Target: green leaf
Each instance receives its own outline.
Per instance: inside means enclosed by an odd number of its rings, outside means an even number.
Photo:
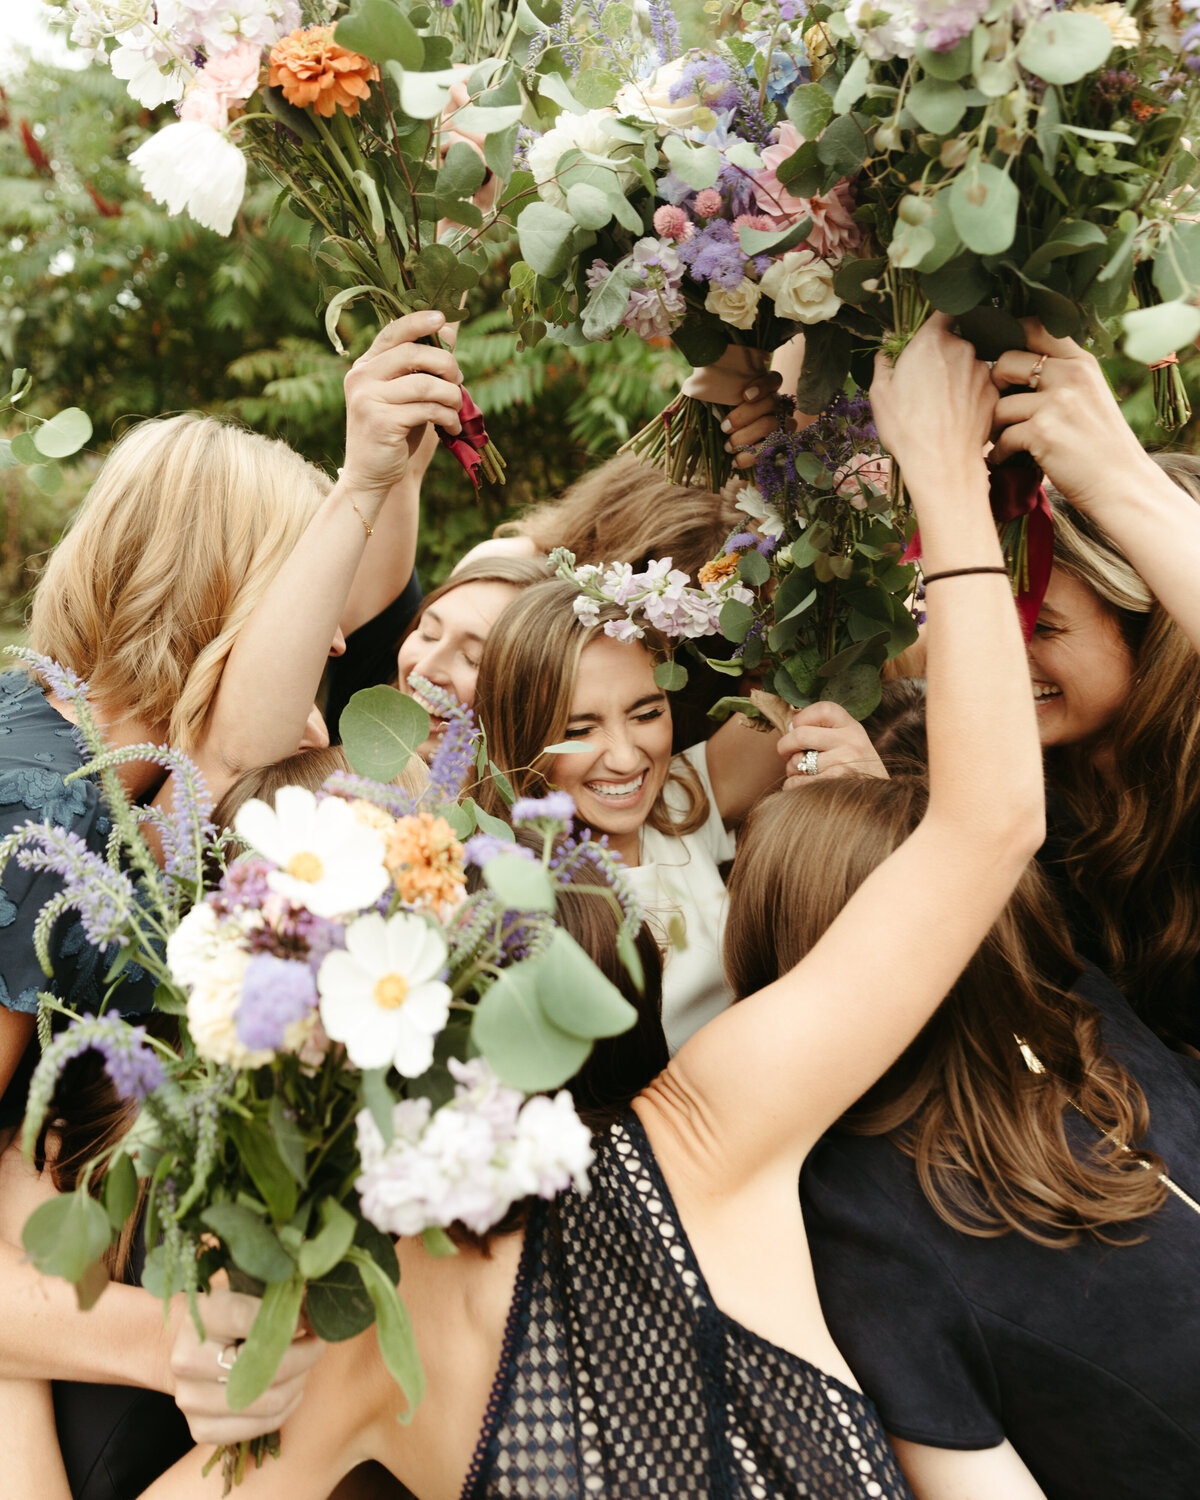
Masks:
[[[822,134],[817,144],[819,160],[837,177],[853,177],[870,154],[870,146],[858,117],[851,114],[835,119]]]
[[[343,310],[354,302],[359,297],[372,292],[376,289],[371,284],[357,284],[336,293],[330,300],[326,308],[324,320],[327,335],[336,351],[341,355],[347,352],[341,340],[337,330],[337,322]]]
[[[37,464],[42,456],[31,434],[27,432],[17,434],[11,441],[11,453],[18,463],[25,465]]]
[[[1122,320],[1125,335],[1123,348],[1127,356],[1146,364],[1162,359],[1200,335],[1200,309],[1181,301],[1172,301],[1126,313]]]
[[[969,34],[953,48],[947,51],[934,51],[919,41],[916,48],[916,57],[925,73],[937,79],[948,80],[958,80],[971,71],[972,63],[972,46]]]
[[[288,1110],[283,1099],[278,1093],[271,1098],[268,1110],[268,1117],[275,1143],[282,1158],[299,1185],[303,1186],[307,1178],[306,1166],[307,1152],[305,1140],[294,1114]]]
[[[580,102],[590,109],[608,108],[612,103],[621,85],[620,76],[610,70],[595,68],[582,70],[576,81],[576,93]]]
[[[524,109],[523,103],[486,105],[481,103],[464,105],[451,116],[453,128],[474,134],[486,136],[510,129],[519,123]],[[457,144],[468,150],[472,148],[461,142]]]
[[[306,1313],[310,1324],[319,1337],[329,1342],[340,1342],[359,1335],[375,1321],[374,1307],[356,1268],[350,1260],[345,1258],[324,1276],[307,1284]],[[392,1239],[361,1218],[357,1223],[354,1245],[370,1256],[386,1275],[398,1280],[399,1268]]]
[[[487,862],[482,871],[485,883],[507,910],[538,911],[553,914],[555,910],[555,893],[553,884],[544,866],[515,852],[511,854],[499,854]]]
[[[644,968],[634,939],[627,926],[623,925],[618,929],[616,943],[617,951],[622,963],[639,993],[643,993],[645,986]]]
[[[455,255],[447,244],[433,243],[422,248],[413,263],[413,276],[416,288],[431,306],[443,312],[448,317],[457,313],[462,301],[463,294],[478,283],[478,273],[472,265]],[[467,208],[478,214],[474,206],[455,200],[444,203],[439,202],[449,215],[457,214],[460,221],[468,219]]]
[[[757,230],[744,226],[737,231],[741,248],[748,255],[770,254],[777,255],[785,252],[804,240],[812,229],[812,219],[807,217],[798,221],[784,230]]]
[[[1153,262],[1153,277],[1156,289],[1166,301],[1190,300],[1200,288],[1200,224],[1176,222],[1171,228],[1160,247]]]
[[[633,23],[633,11],[630,5],[622,3],[612,3],[605,8],[601,21],[601,33],[610,38],[623,38],[630,30]]]
[[[22,1244],[39,1271],[46,1275],[58,1276],[72,1283],[80,1282],[92,1264],[100,1259],[109,1246],[111,1235],[109,1216],[101,1205],[81,1190],[56,1197],[40,1205],[26,1220],[22,1233]]]
[[[663,152],[675,173],[693,189],[700,190],[714,186],[723,163],[720,153],[712,146],[695,146],[674,135],[667,135],[662,144]]]
[[[858,720],[862,720],[877,707],[881,696],[881,681],[878,668],[865,663],[859,663],[832,677],[824,684],[820,695],[822,701],[831,701],[837,703]]]
[[[296,1273],[296,1263],[284,1248],[274,1231],[252,1209],[236,1203],[212,1203],[201,1215],[201,1220],[223,1240],[237,1265],[250,1276],[267,1283],[286,1281]]]
[[[839,84],[833,99],[833,112],[839,115],[846,115],[862,97],[865,92],[870,79],[871,61],[865,52],[859,51]]]
[[[137,1173],[128,1154],[122,1150],[110,1163],[104,1177],[104,1204],[112,1229],[120,1233],[137,1207],[138,1185]]]
[[[586,107],[579,103],[573,94],[565,78],[560,73],[548,72],[538,75],[536,83],[537,92],[571,113],[582,114],[587,112]]]
[[[786,110],[787,117],[806,140],[815,140],[833,117],[834,107],[830,95],[818,84],[809,83],[796,88],[788,99]]]
[[[502,971],[475,1006],[471,1030],[472,1041],[502,1081],[527,1093],[559,1088],[579,1070],[591,1050],[591,1043],[559,1028],[547,1018],[538,997],[537,961],[526,962]]]
[[[738,563],[737,572],[740,579],[750,587],[756,587],[766,583],[772,574],[769,565],[756,548],[750,548],[741,554]]]
[[[948,193],[940,193],[929,202],[931,213],[924,226],[933,236],[933,246],[922,258],[917,268],[919,272],[934,272],[960,253],[963,247],[955,229],[949,203]]]
[[[257,1400],[270,1386],[281,1361],[291,1344],[298,1322],[305,1289],[303,1281],[297,1273],[289,1279],[269,1283],[265,1289],[261,1305],[250,1330],[233,1363],[226,1389],[227,1403],[231,1411],[240,1411]]]
[[[456,140],[447,151],[437,178],[437,190],[439,194],[450,194],[469,199],[482,185],[486,171],[485,163],[469,143]]]
[[[400,1420],[405,1423],[410,1421],[424,1393],[425,1380],[410,1317],[399,1296],[396,1286],[371,1258],[361,1251],[352,1250],[349,1257],[357,1267],[366,1290],[374,1306],[377,1336],[384,1363],[406,1398],[407,1408]]]
[[[507,807],[511,807],[516,799],[509,777],[493,761],[488,760],[488,773],[500,797]],[[488,832],[492,831],[484,821],[484,816],[481,812],[477,814],[482,829]]]
[[[922,291],[935,309],[953,316],[959,316],[971,310],[988,297],[993,287],[993,280],[983,269],[978,257],[969,251],[957,256],[935,271],[920,274],[919,281]]]
[[[688,318],[672,335],[672,341],[692,366],[699,368],[715,363],[729,346],[728,327],[714,317],[697,316]]]
[[[317,1234],[309,1239],[301,1246],[298,1259],[301,1274],[307,1280],[315,1280],[325,1275],[341,1262],[353,1244],[357,1223],[353,1215],[333,1198],[324,1198],[320,1207],[321,1228]]]
[[[719,616],[719,622],[722,635],[729,641],[740,643],[744,641],[749,634],[754,622],[754,614],[750,607],[740,601],[731,599],[722,606]]]
[[[1106,243],[1105,233],[1096,224],[1082,220],[1063,220],[1052,230],[1049,238],[1037,246],[1022,268],[1022,274],[1027,277],[1035,277],[1053,260],[1078,253],[1082,250]]]
[[[926,76],[919,80],[910,90],[907,100],[908,108],[922,127],[938,135],[948,135],[955,130],[967,108],[967,94],[959,83]]]
[[[435,71],[402,71],[393,64],[387,64],[391,76],[398,80],[401,106],[404,113],[414,119],[429,120],[441,116],[449,101],[450,88],[457,78],[457,74],[452,68],[442,68]],[[439,39],[429,38],[431,42]]]
[[[353,693],[338,724],[347,758],[355,773],[386,784],[398,776],[430,733],[430,716],[417,702],[395,688],[381,685]]]
[[[764,716],[755,703],[749,698],[737,696],[723,696],[707,712],[707,717],[718,724],[723,724],[736,714],[741,714],[749,719],[762,721]]]
[[[570,1035],[585,1039],[616,1036],[636,1025],[637,1012],[564,928],[556,928],[548,949],[537,961],[537,992],[544,1013],[549,1020]]]
[[[977,159],[968,164],[954,181],[949,191],[950,209],[955,229],[965,245],[980,254],[995,254],[1007,250],[1014,240],[1019,204],[1018,190],[1010,178],[1000,169]]]
[[[575,222],[570,214],[548,203],[534,201],[527,206],[517,221],[518,240],[522,258],[540,275],[552,278],[561,275],[570,262]]]
[[[434,1226],[429,1226],[421,1232],[422,1243],[427,1253],[434,1258],[447,1258],[458,1253],[457,1247],[444,1229]]]
[[[33,441],[40,454],[53,459],[65,458],[77,452],[92,435],[92,423],[86,413],[78,407],[70,407],[59,412],[33,432]]]
[[[295,1180],[280,1154],[273,1140],[239,1119],[230,1119],[227,1132],[276,1224],[288,1223],[295,1213],[297,1204],[297,1189]]]
[[[797,410],[808,413],[819,413],[843,387],[850,370],[852,339],[849,329],[827,322],[809,326],[805,329],[803,361],[796,391]]]
[[[262,87],[259,92],[267,110],[303,141],[310,144],[318,143],[321,139],[320,133],[308,111],[290,104],[284,97],[281,89],[277,87]]]
[[[859,258],[847,257],[835,271],[833,281],[834,292],[842,301],[858,306],[869,298],[877,295],[877,291],[866,291],[863,286],[864,281],[876,280],[882,276],[888,263],[882,258]]]
[[[444,803],[437,810],[438,814],[447,822],[460,842],[465,842],[476,830],[473,801],[467,798],[465,803]]]
[[[1027,25],[1017,46],[1017,57],[1023,67],[1047,83],[1060,85],[1074,83],[1102,66],[1113,47],[1113,35],[1099,18],[1076,11],[1052,11],[1044,14]]]
[[[574,741],[564,741],[553,745],[543,747],[541,754],[548,755],[593,753],[591,746]]]
[[[584,229],[593,230],[601,229],[612,219],[613,213],[609,194],[588,183],[578,182],[569,186],[566,193],[567,209],[578,225]]]
[[[657,686],[668,692],[680,690],[687,685],[688,675],[687,670],[682,664],[671,658],[657,664],[654,671],[654,679]]]
[[[13,456],[11,442],[7,439],[0,439],[0,471],[18,466],[18,460]]]
[[[425,51],[422,39],[399,8],[385,0],[356,0],[355,9],[336,24],[335,35],[337,43],[378,63],[393,61],[405,69],[419,70],[425,61]]]
[[[364,1104],[368,1108],[383,1139],[385,1147],[391,1145],[394,1133],[394,1108],[396,1101],[387,1085],[388,1065],[379,1068],[363,1070],[360,1076],[361,1092]]]

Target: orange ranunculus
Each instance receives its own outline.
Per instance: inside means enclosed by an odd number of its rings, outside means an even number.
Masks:
[[[273,48],[269,60],[269,85],[280,87],[287,102],[301,108],[312,106],[319,115],[329,118],[339,106],[349,117],[357,114],[361,101],[369,97],[369,83],[380,79],[379,69],[366,58],[341,46],[334,41],[334,26],[326,25],[299,29],[282,38]]]
[[[698,581],[702,586],[712,582],[718,582],[730,577],[736,573],[740,558],[738,552],[732,552],[703,564],[697,575]]]

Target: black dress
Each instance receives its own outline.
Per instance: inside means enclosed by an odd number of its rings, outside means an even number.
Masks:
[[[859,1392],[734,1322],[714,1305],[641,1125],[632,1113],[602,1140],[586,1199],[571,1191],[534,1209],[528,1228],[504,1349],[484,1428],[463,1494],[465,1500],[642,1500],[653,1496],[707,1500],[898,1500],[910,1496],[871,1404]]]
[[[399,644],[420,607],[423,595],[415,570],[399,596],[378,614],[347,636],[345,654],[331,659],[326,669],[324,715],[332,743],[341,743],[338,727],[342,713],[351,696],[361,689],[393,683],[397,676],[397,652]]]
[[[1070,1248],[1045,1248],[1014,1233],[987,1239],[958,1233],[937,1216],[919,1188],[912,1159],[884,1138],[829,1136],[811,1156],[802,1176],[802,1199],[818,1287],[829,1328],[891,1434],[921,1444],[963,1450],[988,1449],[1008,1438],[1051,1500],[1197,1500],[1200,1482],[1200,1214],[1172,1194],[1155,1215],[1117,1236],[1142,1243],[1102,1244],[1089,1238]],[[1157,1152],[1177,1185],[1200,1200],[1200,1097],[1185,1061],[1147,1030],[1106,978],[1089,968],[1076,990],[1101,1010],[1104,1042],[1144,1088],[1152,1121],[1143,1145]],[[1096,1138],[1088,1122],[1072,1117],[1067,1130],[1082,1148]]]

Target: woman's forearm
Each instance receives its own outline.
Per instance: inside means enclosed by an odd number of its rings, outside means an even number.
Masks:
[[[71,1493],[57,1438],[51,1392],[49,1382],[0,1380],[0,1431],[4,1432],[3,1494],[15,1497],[34,1497],[38,1500],[71,1500]]]

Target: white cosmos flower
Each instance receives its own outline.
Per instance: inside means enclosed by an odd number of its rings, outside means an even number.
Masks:
[[[196,70],[180,58],[171,54],[145,25],[137,25],[123,34],[107,60],[113,75],[126,82],[129,96],[146,108],[158,108],[161,104],[181,99],[186,86]]]
[[[390,879],[384,864],[385,843],[377,830],[364,826],[347,803],[333,796],[318,803],[312,792],[300,787],[283,787],[276,793],[274,809],[256,798],[246,803],[235,818],[235,831],[278,868],[270,872],[266,881],[273,891],[323,917],[332,918],[373,905],[387,888]]]
[[[358,918],[346,930],[346,951],[334,950],[324,958],[317,978],[322,1023],[331,1039],[343,1042],[353,1064],[364,1069],[394,1065],[403,1076],[417,1077],[432,1064],[434,1040],[447,1021],[451,988],[437,978],[446,963],[447,947],[442,934],[417,915],[401,912],[386,920],[376,912]]]
[[[129,161],[137,169],[147,192],[173,215],[186,211],[196,222],[223,235],[229,234],[245,193],[246,158],[221,132],[197,121],[180,121],[159,131],[134,152]]]

